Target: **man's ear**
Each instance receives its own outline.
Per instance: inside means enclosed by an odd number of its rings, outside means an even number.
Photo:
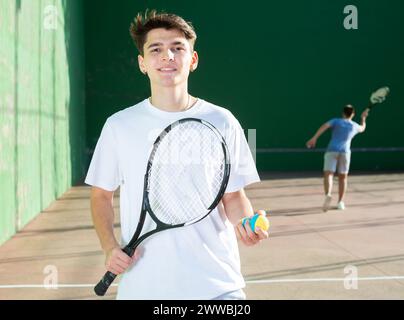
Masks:
[[[192,72],[196,70],[198,65],[199,59],[199,57],[196,51],[193,51],[191,62],[190,71]]]
[[[138,62],[139,68],[142,73],[146,75],[147,73],[147,71],[144,65],[144,60],[143,56],[139,54],[138,57]]]

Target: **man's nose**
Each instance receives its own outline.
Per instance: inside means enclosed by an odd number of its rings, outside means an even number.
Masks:
[[[163,60],[174,60],[174,53],[170,50],[168,50],[164,52],[163,56]]]

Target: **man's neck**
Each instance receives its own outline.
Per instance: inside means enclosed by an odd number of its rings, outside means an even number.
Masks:
[[[195,98],[189,95],[187,88],[161,88],[157,90],[152,90],[152,94],[150,99],[150,103],[157,108],[164,111],[173,112],[179,112],[184,111],[190,108],[195,102]]]

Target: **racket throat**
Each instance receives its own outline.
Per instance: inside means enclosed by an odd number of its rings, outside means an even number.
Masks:
[[[128,246],[127,246],[121,250],[128,255],[130,257],[132,257],[136,249],[136,247],[134,248],[132,248]]]

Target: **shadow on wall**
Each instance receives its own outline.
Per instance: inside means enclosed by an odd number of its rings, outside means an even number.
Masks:
[[[70,162],[71,160],[71,180],[73,185],[80,184],[86,173],[87,163],[86,145],[85,110],[86,106],[85,101],[85,54],[84,31],[84,5],[81,0],[62,0],[65,25],[64,29],[65,39],[65,46],[69,76],[70,99],[66,101],[67,105],[69,120]]]

